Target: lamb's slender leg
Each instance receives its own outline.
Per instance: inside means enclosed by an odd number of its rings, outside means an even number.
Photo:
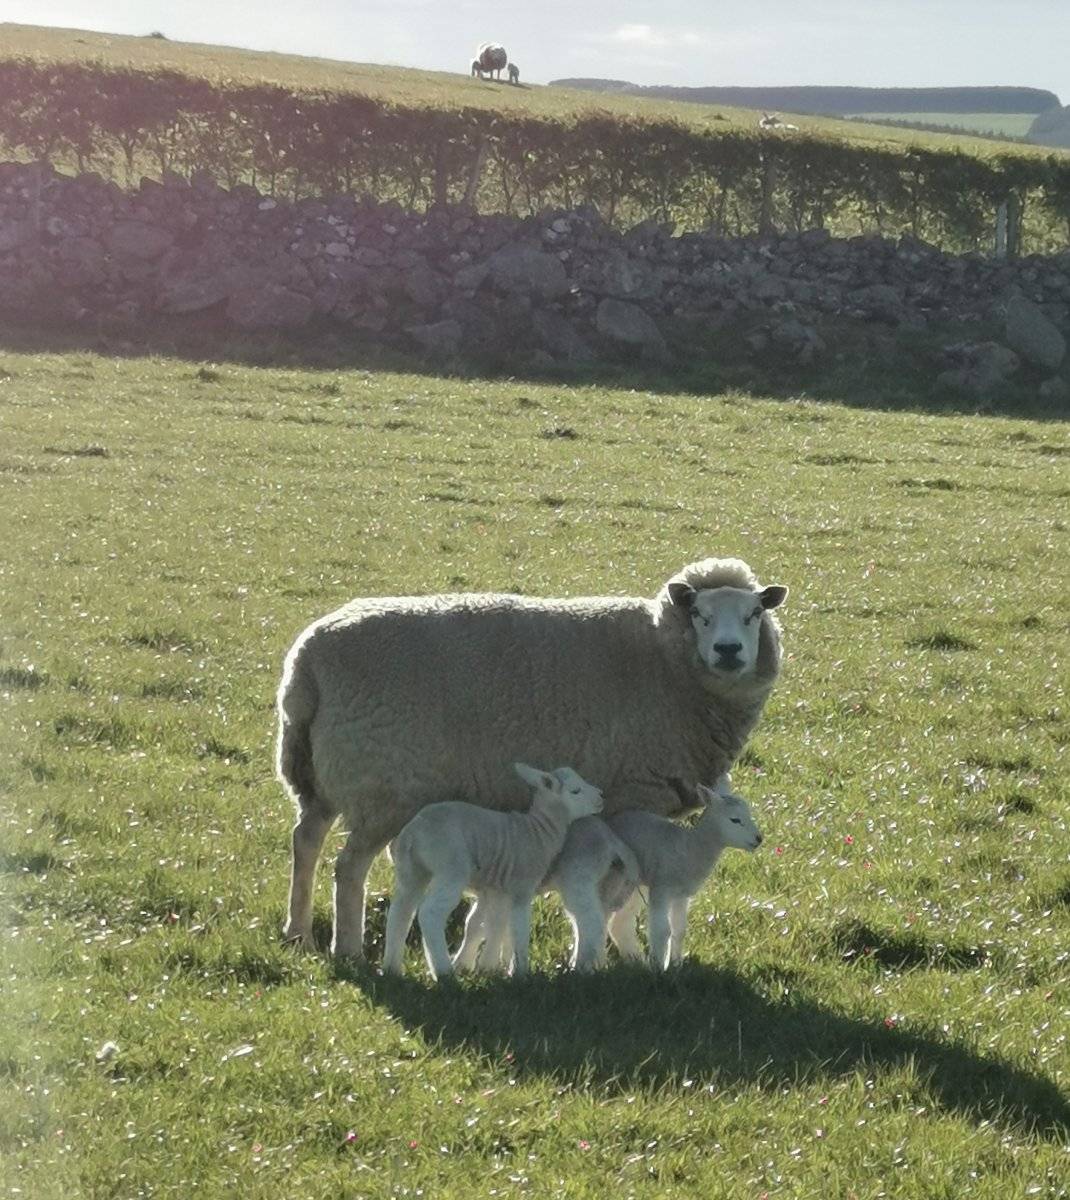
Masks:
[[[362,958],[365,915],[365,894],[367,874],[383,843],[369,846],[365,832],[354,830],[350,834],[336,862],[334,896],[334,930],[332,953],[337,957]]]
[[[385,935],[384,955],[382,964],[384,972],[402,974],[405,943],[418,906],[423,895],[426,881],[406,880],[397,882],[388,910]]]
[[[464,881],[440,878],[433,881],[425,898],[419,907],[419,920],[426,960],[433,976],[437,981],[452,973],[452,964],[445,936],[446,920],[462,898]]]
[[[571,968],[578,971],[589,971],[603,966],[605,962],[606,940],[606,922],[598,887],[598,881],[592,877],[580,879],[569,879],[561,889],[562,901],[572,923],[574,936]]]
[[[608,922],[609,933],[620,954],[626,959],[640,960],[645,956],[637,932],[637,920],[642,903],[639,890],[635,889],[622,906],[609,915]]]
[[[292,835],[292,866],[287,919],[283,929],[283,939],[301,945],[312,946],[312,930],[313,891],[316,868],[324,841],[335,819],[335,814],[329,814],[318,808],[302,809]]]
[[[679,965],[683,958],[683,946],[686,933],[687,919],[690,902],[689,897],[677,897],[670,902],[668,913],[670,930],[669,965]]]
[[[670,934],[669,911],[670,898],[662,890],[651,887],[648,905],[648,937],[650,964],[656,970],[665,970],[669,947]]]
[[[519,976],[527,973],[529,962],[529,953],[532,895],[526,894],[521,896],[513,895],[509,920],[512,944],[513,976]]]
[[[493,973],[508,969],[512,958],[512,942],[509,921],[509,905],[507,897],[500,894],[489,895],[484,918],[485,940],[479,966],[480,972]]]
[[[477,896],[467,914],[463,938],[459,948],[453,957],[453,966],[456,971],[475,971],[481,964],[481,953],[485,948],[487,940],[487,911],[489,900],[484,896]]]

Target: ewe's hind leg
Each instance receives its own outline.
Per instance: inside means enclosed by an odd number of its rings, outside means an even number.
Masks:
[[[450,914],[462,899],[463,881],[440,880],[434,880],[425,899],[419,907],[419,921],[426,959],[433,977],[438,980],[452,973],[452,966],[445,935],[446,922]]]
[[[367,874],[375,858],[388,839],[369,845],[365,831],[352,830],[338,857],[335,870],[334,905],[334,932],[332,952],[336,957],[362,958],[365,918],[365,895]]]
[[[642,903],[639,890],[635,889],[621,907],[609,915],[608,922],[609,934],[621,955],[626,959],[640,960],[645,956],[637,931],[637,921]]]
[[[669,965],[679,965],[683,958],[683,947],[686,930],[688,912],[690,901],[688,897],[677,897],[670,903],[668,913],[670,930]]]
[[[648,937],[650,964],[656,970],[664,970],[666,966],[670,940],[670,924],[669,915],[670,897],[661,890],[651,887],[648,906]]]
[[[287,919],[283,929],[283,939],[308,947],[312,945],[313,888],[317,863],[326,837],[335,819],[335,814],[311,807],[302,810],[292,832],[292,866]]]

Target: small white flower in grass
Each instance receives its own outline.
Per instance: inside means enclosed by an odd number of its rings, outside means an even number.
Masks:
[[[96,1053],[95,1058],[96,1062],[101,1063],[105,1063],[111,1060],[118,1053],[119,1049],[118,1045],[113,1041],[109,1040],[103,1044]]]
[[[222,1057],[221,1061],[226,1062],[230,1060],[246,1056],[254,1052],[255,1047],[251,1044],[242,1044],[226,1052]]]

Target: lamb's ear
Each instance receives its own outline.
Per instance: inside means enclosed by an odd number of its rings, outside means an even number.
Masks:
[[[678,607],[691,608],[694,604],[696,593],[695,589],[688,583],[680,581],[673,581],[666,586],[672,604]]]
[[[718,792],[701,783],[696,783],[696,790],[698,798],[701,804],[705,806],[710,804],[718,799]]]
[[[557,780],[552,775],[520,762],[516,762],[513,767],[519,777],[530,786],[534,788],[542,788],[548,790],[553,790],[555,786],[560,786]]]
[[[771,609],[781,606],[788,595],[788,587],[780,585],[771,585],[763,589],[759,595],[761,605],[763,609]]]

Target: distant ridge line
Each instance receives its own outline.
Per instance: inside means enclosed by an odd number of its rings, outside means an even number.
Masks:
[[[1037,114],[1062,106],[1056,93],[1042,89],[1006,86],[932,88],[873,88],[846,86],[711,87],[641,86],[624,81],[592,78],[564,78],[551,81],[550,85],[588,90],[743,108],[760,108],[802,113],[841,115],[864,112],[1020,113]]]

